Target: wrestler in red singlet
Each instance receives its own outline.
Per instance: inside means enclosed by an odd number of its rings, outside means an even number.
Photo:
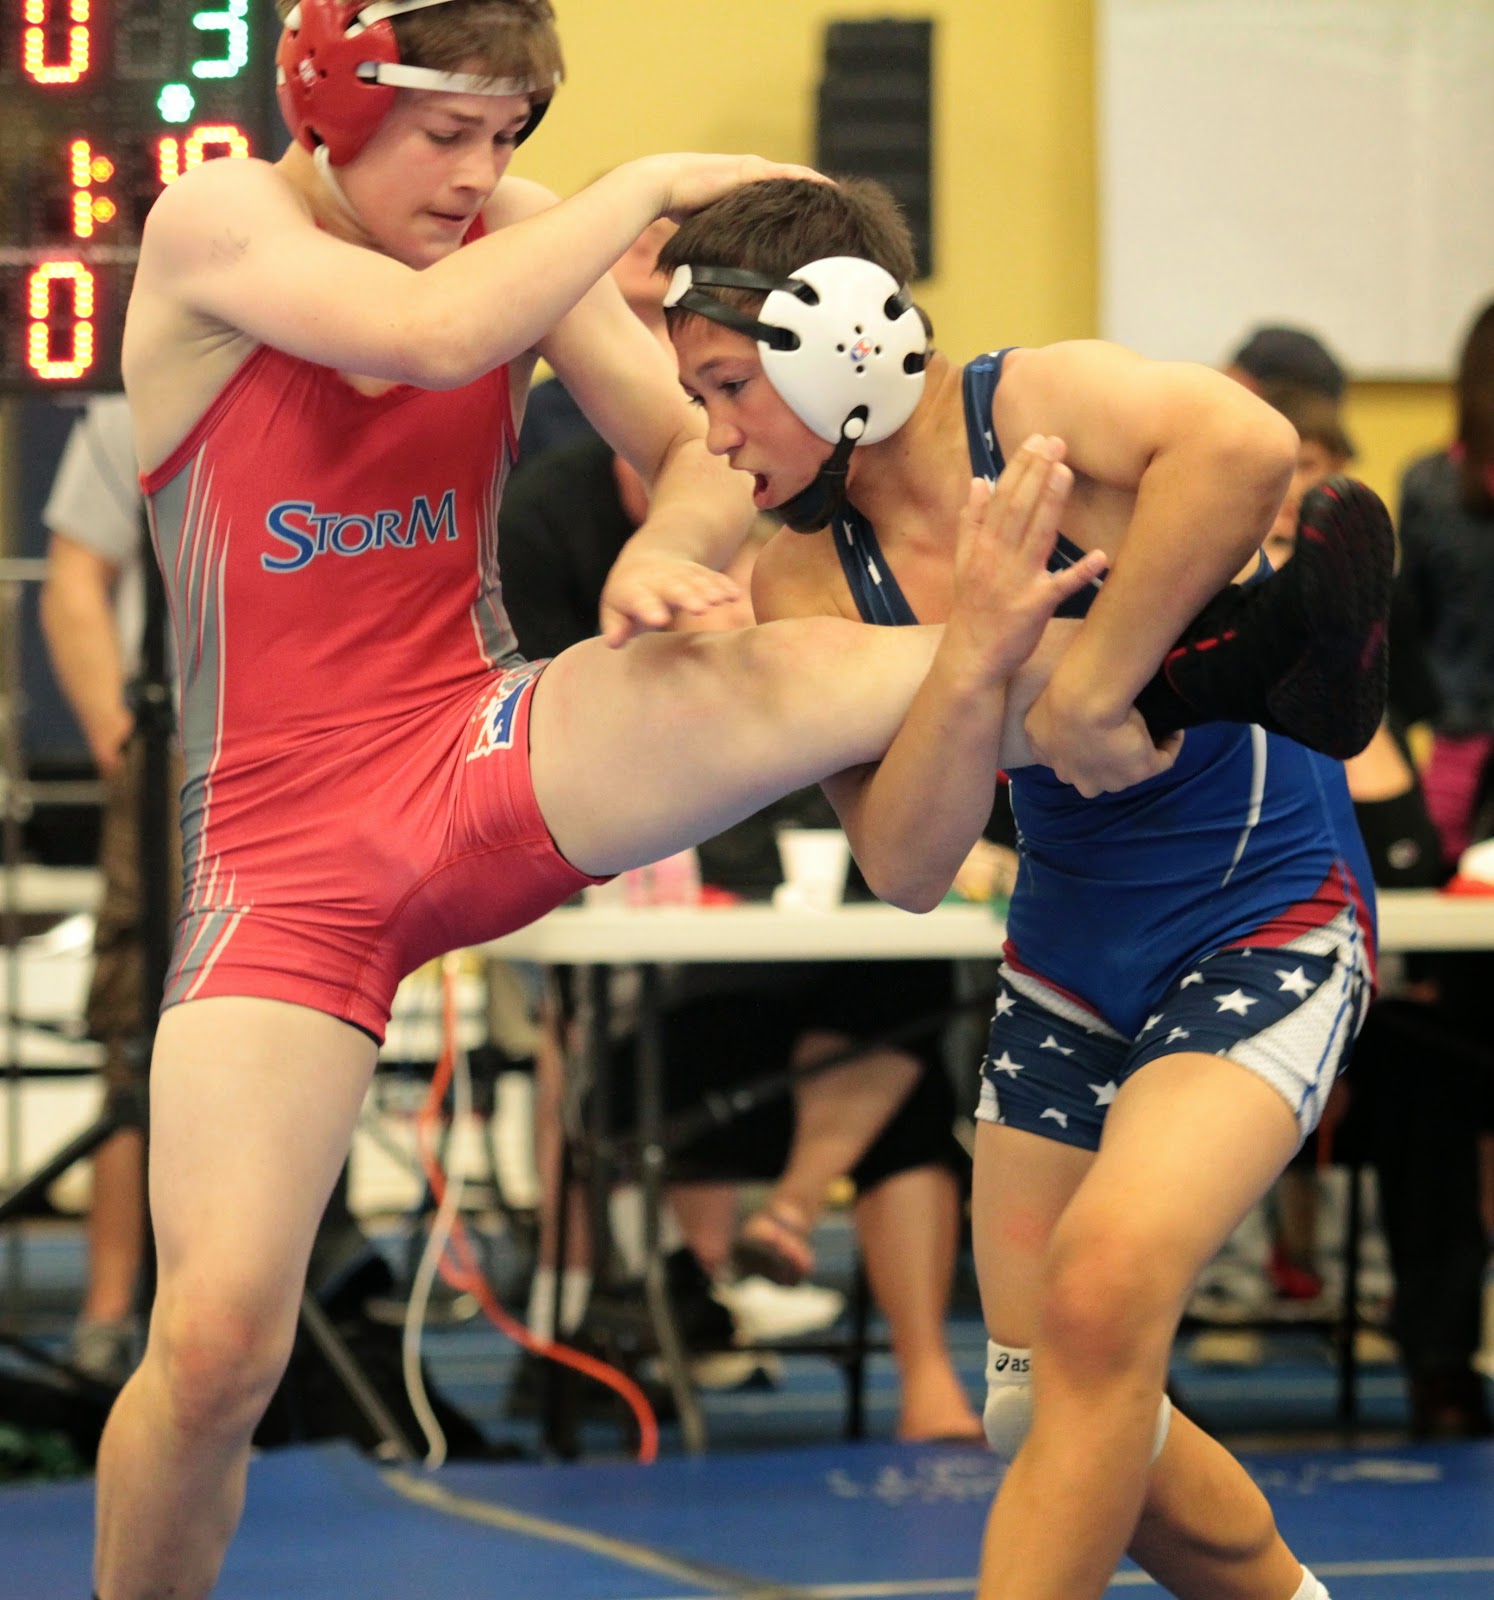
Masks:
[[[262,346],[242,366],[179,448],[144,481],[182,662],[185,886],[166,1004],[212,995],[251,995],[300,1003],[339,1016],[382,1038],[394,990],[403,974],[442,951],[498,935],[537,916],[589,881],[559,857],[533,801],[526,760],[528,693],[539,670],[519,659],[498,584],[495,517],[516,444],[506,367],[449,392],[397,386],[371,397],[331,370]]]

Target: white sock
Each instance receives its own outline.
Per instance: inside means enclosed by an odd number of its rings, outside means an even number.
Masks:
[[[554,1337],[554,1308],[556,1276],[553,1267],[536,1267],[532,1280],[526,1321],[530,1332],[538,1339],[548,1341]],[[560,1276],[561,1307],[560,1312],[561,1337],[573,1334],[582,1322],[588,1304],[592,1278],[590,1270],[585,1268],[564,1269]]]
[[[1305,1566],[1302,1567],[1302,1582],[1289,1600],[1331,1600],[1328,1591]]]

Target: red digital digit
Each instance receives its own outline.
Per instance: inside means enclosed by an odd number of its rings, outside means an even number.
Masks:
[[[214,157],[247,158],[251,153],[250,141],[238,127],[229,124],[195,126],[183,142],[174,136],[163,136],[157,141],[157,173],[164,188],[184,172]]]
[[[28,305],[27,364],[36,376],[47,381],[74,380],[84,376],[95,363],[94,274],[81,260],[54,260],[41,263],[32,273],[28,283]],[[72,321],[70,353],[63,359],[53,357],[53,320],[59,298],[66,296]]]
[[[75,238],[93,238],[96,227],[112,221],[118,213],[116,203],[106,195],[96,193],[93,185],[105,183],[114,176],[115,165],[107,156],[96,154],[87,139],[74,139],[69,146],[69,176],[72,187],[71,212],[71,226]]]
[[[23,68],[29,78],[41,85],[75,84],[90,71],[91,58],[90,0],[23,0],[24,25],[22,38]],[[47,20],[53,4],[65,4],[68,18],[66,61],[59,63],[47,60]]]

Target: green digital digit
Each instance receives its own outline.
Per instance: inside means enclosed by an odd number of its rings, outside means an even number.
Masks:
[[[234,77],[244,69],[248,61],[249,35],[246,19],[248,0],[227,0],[221,9],[200,11],[192,16],[192,25],[202,32],[222,32],[223,55],[194,60],[190,70],[194,77],[214,79]]]

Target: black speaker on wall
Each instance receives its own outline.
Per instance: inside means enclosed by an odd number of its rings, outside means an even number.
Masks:
[[[914,236],[919,278],[931,276],[935,265],[932,225],[932,18],[833,22],[826,29],[823,78],[818,93],[815,165],[826,173],[874,178],[890,190],[906,214]]]

